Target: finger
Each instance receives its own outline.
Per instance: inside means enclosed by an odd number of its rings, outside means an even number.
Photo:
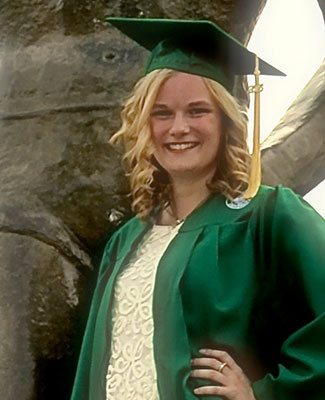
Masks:
[[[207,367],[217,370],[220,368],[221,363],[217,360],[214,358],[203,357],[201,358],[194,358],[191,362],[192,366]]]
[[[228,384],[227,383],[227,377],[221,373],[215,370],[211,369],[195,369],[191,371],[191,377],[196,378],[205,379],[224,385]]]
[[[234,360],[227,352],[219,350],[213,349],[200,349],[199,351],[202,355],[215,358],[216,359],[222,363],[226,363],[228,368],[233,369],[238,369],[239,367],[238,365]]]
[[[211,395],[226,396],[228,392],[227,388],[222,386],[202,386],[193,390],[196,395]]]

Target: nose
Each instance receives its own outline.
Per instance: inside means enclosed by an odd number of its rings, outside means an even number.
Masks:
[[[173,135],[181,134],[185,134],[190,132],[190,128],[186,117],[183,113],[176,113],[174,118],[172,122],[172,125],[169,131],[170,134]]]

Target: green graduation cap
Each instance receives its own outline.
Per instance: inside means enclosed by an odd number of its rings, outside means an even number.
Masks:
[[[182,20],[160,19],[147,19],[127,18],[107,17],[106,21],[111,24],[150,52],[145,68],[145,74],[157,69],[166,68],[194,74],[210,78],[218,82],[231,91],[235,75],[245,75],[254,73],[255,65],[255,55],[237,40],[228,34],[215,24],[206,20]],[[259,68],[261,74],[285,76],[282,72],[259,58]]]

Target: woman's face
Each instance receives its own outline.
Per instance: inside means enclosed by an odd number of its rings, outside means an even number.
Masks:
[[[191,181],[195,179],[201,179],[205,181],[214,175],[216,167],[216,160],[220,143],[222,119],[221,111],[215,103],[202,78],[198,76],[185,73],[178,73],[164,82],[160,88],[150,116],[152,138],[155,145],[154,155],[158,162],[169,174],[173,181],[180,179]]]

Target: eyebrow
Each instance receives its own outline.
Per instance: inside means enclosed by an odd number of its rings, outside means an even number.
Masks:
[[[162,103],[154,103],[153,106],[153,108],[168,108],[168,106],[166,104]]]
[[[212,103],[205,100],[196,100],[198,101],[193,101],[189,103],[188,102],[188,106],[213,106],[213,104],[210,104]],[[168,106],[164,103],[154,103],[153,108],[168,108]]]
[[[205,100],[197,100],[199,101],[194,101],[189,103],[188,105],[191,106],[212,106],[211,102],[209,102]]]

